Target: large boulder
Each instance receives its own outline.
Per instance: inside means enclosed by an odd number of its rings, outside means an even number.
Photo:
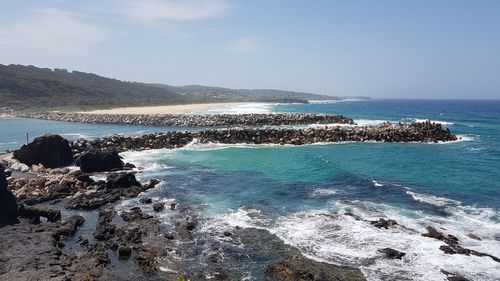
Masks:
[[[103,151],[99,149],[94,148],[87,151],[80,155],[76,162],[80,166],[80,170],[87,173],[119,170],[123,169],[124,165],[121,159],[116,150]]]
[[[4,168],[2,164],[0,164],[0,227],[7,225],[14,224],[19,221],[17,219],[18,214],[17,203],[15,196],[7,189],[8,183],[6,179],[6,174]]]
[[[405,253],[394,249],[389,248],[385,248],[377,250],[385,255],[385,258],[390,259],[401,259],[407,254]]]
[[[138,182],[134,174],[132,173],[120,173],[116,174],[112,174],[107,177],[107,188],[109,189],[122,188],[139,187],[141,186],[140,182]]]
[[[44,167],[53,168],[60,167],[69,165],[73,163],[73,158],[69,142],[65,139],[58,135],[45,135],[34,139],[31,143],[22,146],[21,149],[14,151],[13,157],[23,163],[29,166],[36,164],[43,164]]]

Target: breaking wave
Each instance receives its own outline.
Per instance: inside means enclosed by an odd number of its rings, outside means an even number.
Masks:
[[[408,216],[402,215],[400,210],[392,207],[365,202],[352,202],[348,203],[334,203],[339,209],[339,213],[320,210],[298,212],[279,219],[270,231],[287,243],[300,249],[306,256],[321,261],[360,267],[369,280],[445,280],[441,270],[456,273],[474,280],[499,280],[498,263],[490,258],[444,254],[439,248],[444,242],[422,236],[425,227],[431,225],[443,231],[457,236],[462,244],[466,247],[498,256],[500,252],[496,235],[500,229],[499,224],[486,220],[485,212],[479,211],[479,218],[476,213],[466,214],[462,212],[447,218],[431,216],[417,212]],[[372,226],[368,220],[376,220],[382,216],[394,219],[402,226],[388,229],[380,229]],[[391,248],[407,253],[401,260],[387,260],[378,250],[383,248]],[[482,238],[480,242],[467,236],[470,232]],[[349,211],[360,216],[362,218],[341,214],[345,211]]]

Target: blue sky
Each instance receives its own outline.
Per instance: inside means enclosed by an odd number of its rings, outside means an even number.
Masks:
[[[8,1],[0,0],[0,64],[14,63],[91,72],[123,80],[165,83],[175,85],[196,84],[242,88],[269,88],[302,91],[333,95],[362,95],[393,98],[500,98],[500,1],[452,0],[391,1],[277,0],[97,0],[80,1],[58,0]]]

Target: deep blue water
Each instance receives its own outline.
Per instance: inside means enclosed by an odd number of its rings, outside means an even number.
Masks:
[[[486,258],[444,255],[438,248],[441,242],[423,238],[420,234],[427,225],[441,227],[460,239],[464,246],[500,256],[500,118],[500,101],[402,100],[374,100],[302,105],[298,104],[270,106],[269,111],[342,114],[353,117],[358,124],[376,124],[385,121],[397,122],[406,119],[429,119],[440,122],[461,137],[460,141],[441,144],[351,143],[299,146],[269,146],[194,144],[182,149],[124,153],[125,159],[145,168],[140,178],[159,177],[165,183],[151,193],[159,198],[167,198],[194,207],[206,221],[204,229],[209,232],[237,226],[246,227],[263,227],[311,257],[329,262],[360,266],[370,280],[386,280],[397,272],[401,278],[420,280],[444,280],[441,269],[460,273],[474,280],[496,280],[500,278],[498,264]],[[61,133],[68,137],[107,135],[113,133],[133,134],[172,129],[155,127],[104,125],[88,125],[16,119],[0,119],[0,149],[14,148],[24,141],[26,130],[33,136],[48,133]],[[344,217],[333,222],[325,213],[341,212],[351,210],[365,219],[393,218],[416,232],[400,230],[381,231],[364,222]],[[404,264],[376,259],[378,248],[391,247],[407,252]],[[479,242],[466,237],[471,232],[483,238]]]

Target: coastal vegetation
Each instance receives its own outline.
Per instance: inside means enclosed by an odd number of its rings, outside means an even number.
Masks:
[[[337,97],[287,91],[260,89],[256,90],[234,89],[193,85],[179,87],[160,84],[150,84],[117,80],[90,73],[60,69],[39,68],[34,66],[12,65],[0,65],[0,109],[27,110],[45,110],[49,109],[70,110],[105,108],[133,106],[170,105],[200,103],[231,102],[268,102],[305,103],[312,99],[337,99]]]

